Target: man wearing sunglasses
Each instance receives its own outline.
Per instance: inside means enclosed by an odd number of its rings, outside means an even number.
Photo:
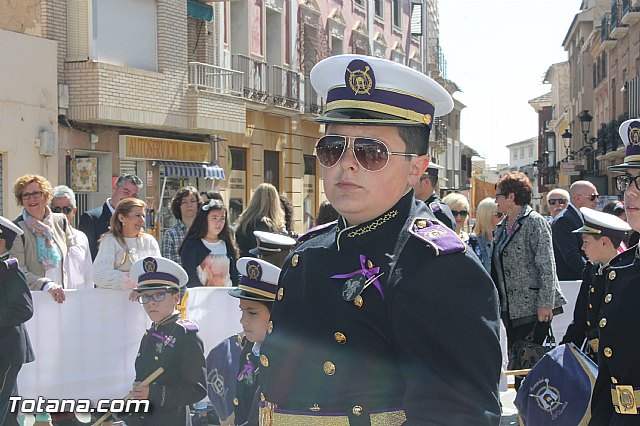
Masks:
[[[555,188],[547,193],[547,200],[548,208],[552,222],[558,215],[561,212],[568,206],[570,196],[568,192],[564,189],[559,188]]]
[[[598,202],[599,196],[598,191],[590,181],[575,181],[569,189],[570,202],[566,208],[556,216],[552,224],[552,236],[557,275],[559,280],[582,280],[582,273],[587,262],[587,258],[582,248],[582,239],[580,235],[572,232],[584,225],[584,219],[579,209],[583,207],[594,209]]]
[[[456,222],[451,210],[440,198],[435,191],[439,177],[439,171],[445,168],[429,161],[428,168],[421,176],[418,182],[413,185],[414,193],[414,197],[418,200],[422,200],[431,210],[437,218],[452,230],[456,230]]]
[[[423,202],[415,200],[412,187],[428,167],[428,139],[433,118],[449,113],[454,105],[448,92],[425,75],[394,62],[365,56],[341,55],[323,60],[312,69],[310,79],[315,90],[326,100],[325,113],[317,120],[326,124],[326,134],[318,140],[315,153],[322,167],[324,191],[339,215],[338,221],[305,234],[284,265],[266,339],[262,347],[260,359],[263,376],[261,414],[264,424],[455,424],[498,425],[500,413],[497,392],[501,362],[497,292],[484,268],[454,232],[438,221]],[[473,361],[465,348],[473,348]]]
[[[63,266],[68,278],[67,288],[72,289],[77,289],[94,288],[93,276],[92,274],[93,268],[91,254],[88,240],[85,234],[81,231],[73,227],[75,217],[77,210],[75,196],[74,192],[68,187],[64,185],[53,187],[52,194],[52,198],[50,207],[53,213],[62,213],[67,217],[73,238],[73,241],[63,262]]]

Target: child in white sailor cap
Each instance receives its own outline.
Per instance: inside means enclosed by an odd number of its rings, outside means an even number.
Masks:
[[[270,263],[281,268],[287,255],[296,244],[296,240],[286,235],[262,231],[253,231],[258,246],[248,251],[253,255]]]
[[[620,245],[625,235],[631,228],[626,222],[614,215],[598,211],[582,206],[580,210],[584,218],[584,225],[572,232],[582,234],[582,248],[589,260],[583,272],[582,283],[574,309],[573,320],[567,329],[561,343],[573,343],[581,349],[597,363],[598,341],[598,325],[601,303],[604,298],[605,282],[603,272],[613,258],[618,255]]]
[[[271,327],[269,320],[272,306],[276,296],[277,286],[280,272],[279,268],[262,259],[244,257],[237,260],[237,267],[241,276],[237,287],[229,291],[230,295],[240,299],[241,321],[244,334],[240,341],[241,353],[233,355],[235,359],[230,359],[227,352],[220,350],[220,355],[211,360],[209,371],[228,371],[230,366],[237,366],[237,371],[232,372],[233,378],[218,374],[216,380],[221,383],[220,388],[231,389],[231,391],[224,394],[210,394],[210,398],[215,410],[224,424],[258,424],[258,402],[256,397],[259,384],[258,379],[261,366],[260,357],[260,347]],[[260,235],[265,240],[258,240],[272,244],[285,242],[277,237],[272,239],[265,235]],[[237,337],[232,335],[228,340],[236,341]],[[223,342],[223,346],[228,346],[230,342]],[[229,414],[229,407],[233,407],[233,412]]]
[[[181,319],[176,307],[180,299],[179,290],[188,282],[188,276],[182,267],[172,260],[160,257],[147,257],[136,262],[131,266],[130,275],[139,284],[132,291],[138,294],[137,299],[153,323],[142,338],[140,349],[135,362],[136,378],[131,391],[134,399],[150,399],[151,413],[133,413],[126,418],[127,425],[161,425],[174,426],[187,424],[188,414],[188,405],[202,400],[206,395],[206,379],[203,343],[197,334],[198,325],[186,319]],[[142,382],[161,366],[165,371],[149,385],[143,385]]]

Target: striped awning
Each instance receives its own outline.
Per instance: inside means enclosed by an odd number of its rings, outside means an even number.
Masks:
[[[159,166],[162,174],[167,177],[191,177],[206,178],[225,179],[224,170],[220,167],[216,165],[207,163],[186,162],[155,161],[155,164]]]

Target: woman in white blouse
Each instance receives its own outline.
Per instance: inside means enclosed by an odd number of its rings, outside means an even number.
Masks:
[[[112,216],[110,230],[101,240],[98,253],[94,262],[94,280],[96,287],[101,288],[130,290],[138,285],[129,276],[130,267],[136,260],[150,256],[161,256],[158,242],[151,236],[143,231],[145,224],[145,202],[135,198],[125,198],[118,203]]]

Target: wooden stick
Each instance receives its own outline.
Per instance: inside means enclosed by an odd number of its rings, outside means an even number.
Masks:
[[[162,367],[160,367],[152,373],[145,379],[140,383],[144,386],[147,386],[165,371]],[[100,417],[96,422],[91,425],[93,426],[98,426],[104,422],[108,418],[111,413],[107,412]],[[132,392],[129,392],[123,399],[124,401],[132,399]]]
[[[531,370],[532,369],[521,369],[519,370],[506,370],[501,373],[506,376],[512,375],[516,376],[523,376],[528,374]]]

